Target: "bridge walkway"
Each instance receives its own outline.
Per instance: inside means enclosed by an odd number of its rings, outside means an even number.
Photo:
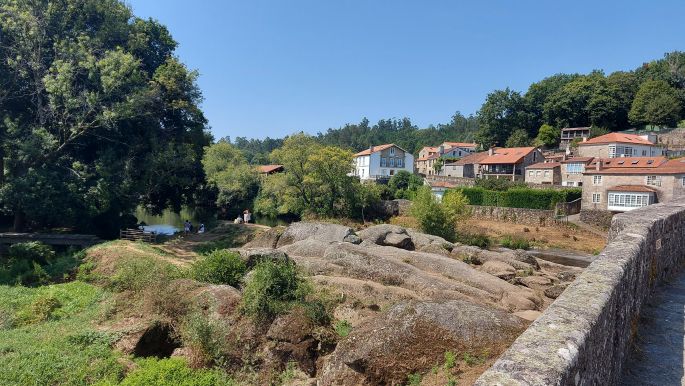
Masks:
[[[675,386],[685,385],[684,363],[685,339],[685,273],[682,273],[673,280],[657,288],[654,295],[650,301],[643,309],[638,326],[636,344],[629,354],[629,358],[624,367],[621,385],[630,386],[636,385]]]

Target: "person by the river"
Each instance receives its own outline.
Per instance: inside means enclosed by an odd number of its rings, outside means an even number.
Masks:
[[[251,214],[249,210],[250,209],[246,209],[243,213],[244,221],[245,224],[250,223],[251,219]]]
[[[205,225],[202,223],[200,223],[198,231],[198,234],[202,234],[205,233]]]
[[[187,234],[191,231],[191,224],[189,220],[185,220],[184,223],[184,233]]]
[[[238,217],[234,220],[234,224],[241,224],[243,222],[243,218],[242,215],[238,215]]]

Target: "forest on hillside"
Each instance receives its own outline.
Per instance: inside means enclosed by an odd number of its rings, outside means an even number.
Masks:
[[[465,116],[458,111],[448,123],[421,128],[411,123],[410,118],[394,119],[383,119],[373,125],[365,118],[357,124],[347,124],[339,128],[331,128],[317,134],[316,138],[321,144],[339,146],[356,152],[375,144],[394,143],[416,154],[422,146],[435,145],[445,141],[475,141],[485,148],[494,145],[501,146],[552,145],[558,142],[558,129],[565,127],[594,126],[598,132],[623,130],[647,125],[673,127],[685,118],[685,52],[676,51],[665,54],[663,58],[645,63],[631,71],[617,71],[607,75],[599,69],[587,74],[555,74],[531,84],[525,92],[505,88],[489,93],[476,115]],[[269,163],[268,154],[282,144],[282,140],[269,138],[263,140],[238,137],[232,143],[244,152],[250,163]]]

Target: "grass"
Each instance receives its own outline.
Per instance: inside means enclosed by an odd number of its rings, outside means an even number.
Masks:
[[[527,250],[531,247],[530,243],[527,239],[519,237],[507,235],[502,237],[500,241],[500,245],[505,248],[513,249],[517,250],[518,249]]]
[[[347,337],[351,332],[353,327],[352,326],[347,320],[338,320],[334,326],[334,329],[339,336],[343,338]]]

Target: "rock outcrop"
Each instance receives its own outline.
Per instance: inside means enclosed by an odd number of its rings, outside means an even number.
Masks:
[[[342,225],[306,222],[298,222],[290,225],[283,233],[278,240],[277,247],[281,247],[299,241],[307,239],[317,240],[325,242],[346,242],[354,244],[361,244],[361,239],[355,233],[353,229]]]
[[[459,354],[467,352],[472,353],[488,352],[492,355],[497,355],[526,328],[526,323],[521,319],[504,312],[487,308],[468,302],[451,300],[443,302],[419,302],[415,301],[398,304],[379,317],[357,327],[348,338],[339,344],[334,353],[325,360],[319,378],[321,384],[342,386],[403,384],[408,374],[418,371],[423,371],[444,360],[444,352],[449,351]]]

